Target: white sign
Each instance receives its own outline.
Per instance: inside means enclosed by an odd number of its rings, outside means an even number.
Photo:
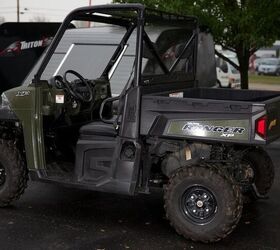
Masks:
[[[64,95],[56,95],[56,103],[61,104],[65,103],[64,102]]]

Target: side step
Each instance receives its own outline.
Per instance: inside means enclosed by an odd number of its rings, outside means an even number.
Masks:
[[[84,183],[88,182],[92,185],[101,185],[109,181],[112,177],[112,173],[113,165],[112,167],[113,157],[116,146],[116,142],[115,138],[111,137],[102,137],[102,140],[97,140],[95,137],[94,140],[80,139],[77,144],[76,150],[76,154],[75,173],[78,182]]]
[[[139,169],[139,163],[141,160],[141,145],[137,144],[134,144],[132,140],[122,139],[120,137],[98,136],[82,136],[78,141],[76,147],[76,159],[74,171],[70,173],[58,173],[53,171],[49,172],[45,170],[38,170],[32,173],[32,179],[48,182],[57,183],[68,186],[97,191],[123,194],[130,195],[135,195],[137,191],[136,189],[137,185]]]

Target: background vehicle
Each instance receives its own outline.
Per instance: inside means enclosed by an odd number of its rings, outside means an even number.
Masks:
[[[258,72],[258,68],[262,61],[266,59],[264,58],[257,58],[256,60],[255,58],[254,64],[254,68],[256,72]]]
[[[216,56],[216,67],[217,81],[220,87],[233,88],[239,88],[240,86],[240,72],[229,63],[221,58],[220,58]],[[238,61],[236,57],[229,57],[230,59],[238,65]]]
[[[45,49],[51,42],[61,23],[4,23],[0,25],[0,93],[6,90],[20,85],[39,58]]]
[[[265,58],[264,60],[263,58],[258,67],[258,74],[270,75],[274,75],[279,76],[280,74],[280,59],[278,58]]]
[[[0,157],[0,206],[5,207],[21,195],[26,185],[28,171],[32,179],[98,191],[131,195],[141,193],[150,194],[152,186],[163,187],[166,216],[177,232],[186,238],[204,242],[218,241],[232,232],[241,217],[243,204],[243,196],[250,196],[255,199],[264,197],[271,187],[274,178],[273,165],[267,153],[259,147],[280,137],[280,93],[269,91],[252,91],[206,88],[197,88],[197,67],[199,36],[198,20],[194,17],[180,16],[148,9],[139,4],[118,4],[87,7],[75,10],[67,16],[42,60],[31,83],[3,92],[0,113],[1,124]],[[118,41],[104,45],[100,36],[95,40],[75,34],[80,42],[61,43],[72,20],[100,23],[119,28],[122,33]],[[119,96],[112,97],[111,79],[121,68],[121,63],[131,59],[129,75]],[[149,26],[161,30],[159,37],[149,30]],[[114,101],[119,101],[117,111],[112,108]]]

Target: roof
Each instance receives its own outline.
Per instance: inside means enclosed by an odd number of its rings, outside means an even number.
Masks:
[[[144,17],[147,22],[161,22],[161,23],[173,21],[180,22],[187,22],[189,21],[197,23],[197,18],[193,16],[185,16],[153,9],[147,8],[141,4],[107,4],[105,5],[87,6],[73,10],[67,17],[71,18],[75,17],[80,20],[89,20],[87,19],[98,20],[106,19],[110,18],[112,22],[122,20],[124,23],[133,21],[137,16],[137,12],[141,12],[144,13]]]

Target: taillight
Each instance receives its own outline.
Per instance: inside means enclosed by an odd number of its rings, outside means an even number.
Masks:
[[[266,138],[267,134],[267,116],[265,116],[267,115],[263,116],[256,120],[256,133],[264,139]]]

